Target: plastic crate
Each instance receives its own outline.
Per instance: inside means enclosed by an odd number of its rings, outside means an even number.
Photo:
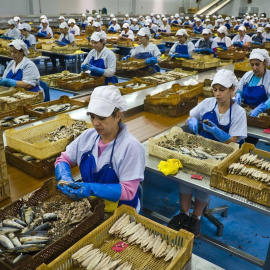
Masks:
[[[211,186],[225,191],[230,193],[239,195],[249,200],[270,207],[270,186],[267,186],[266,184],[259,181],[248,178],[245,176],[236,175],[228,174],[228,167],[233,163],[238,161],[241,155],[248,153],[257,154],[261,158],[268,160],[270,159],[270,153],[262,150],[256,149],[253,144],[244,143],[240,149],[234,153],[228,158],[226,163],[223,163],[214,168],[210,180],[210,184]],[[257,170],[264,171],[259,169]]]
[[[55,130],[59,127],[63,125],[70,126],[77,120],[72,119],[68,114],[62,114],[58,115],[56,119],[34,126],[19,130],[11,129],[5,131],[7,146],[25,154],[30,155],[38,159],[43,160],[52,157],[65,150],[66,146],[73,140],[68,137],[55,142],[45,141],[40,143],[35,141],[42,139],[47,136],[46,134]],[[92,124],[86,122],[87,128],[91,128]],[[34,143],[30,143],[30,141]]]
[[[61,255],[51,263],[47,265],[44,264],[37,268],[37,270],[45,270],[49,269],[54,270],[63,270],[76,269],[72,261],[71,256],[73,254],[85,245],[92,243],[95,247],[108,254],[114,259],[122,259],[123,261],[128,261],[132,263],[134,267],[133,269],[147,270],[155,270],[159,269],[166,270],[178,270],[182,269],[190,258],[192,254],[194,235],[184,230],[176,231],[142,216],[136,213],[135,209],[125,205],[121,205],[115,212],[113,216],[107,220]],[[146,228],[151,230],[155,235],[159,235],[169,243],[171,243],[181,248],[181,252],[172,261],[166,262],[161,258],[156,258],[149,252],[144,252],[136,245],[129,245],[125,250],[120,253],[116,252],[111,249],[111,247],[121,240],[109,235],[108,231],[118,218],[125,213],[131,215],[132,219],[143,224]]]
[[[195,107],[198,103],[198,97],[196,97],[194,98],[186,101],[186,102],[178,104],[179,105],[168,105],[170,106],[162,105],[155,105],[147,103],[146,99],[144,102],[144,109],[145,111],[160,115],[163,115],[171,117],[178,117],[189,113],[189,111]]]
[[[179,127],[173,127],[170,132],[157,138],[150,138],[148,141],[148,150],[150,155],[157,157],[163,160],[174,158],[179,159],[183,165],[183,166],[196,171],[207,175],[211,175],[211,172],[214,167],[222,163],[226,163],[231,154],[236,151],[239,147],[239,145],[234,143],[225,144],[208,139],[204,138],[204,137],[186,133]],[[219,151],[221,153],[225,153],[229,155],[222,161],[209,159],[204,160],[200,160],[188,155],[180,154],[179,152],[175,151],[159,146],[158,143],[163,141],[172,140],[175,138],[179,138],[185,142],[189,142],[196,143],[200,146]]]
[[[72,227],[63,235],[58,240],[47,245],[44,249],[33,255],[31,254],[25,255],[23,259],[18,261],[16,264],[11,264],[9,260],[2,258],[0,261],[0,270],[34,270],[40,265],[45,262],[47,263],[53,260],[73,245],[92,230],[101,224],[104,219],[104,204],[103,200],[97,198],[90,201],[92,206],[91,210],[93,214],[87,217],[74,227]],[[41,188],[11,203],[0,210],[0,219],[2,220],[11,216],[18,216],[20,208],[23,204],[27,203],[28,206],[33,206],[43,201],[54,200],[58,200],[63,197],[62,193],[56,189],[56,182],[54,179],[50,179],[45,182]],[[73,202],[66,197],[65,197],[66,202]]]

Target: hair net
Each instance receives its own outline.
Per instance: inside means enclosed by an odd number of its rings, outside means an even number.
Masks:
[[[150,28],[144,27],[140,29],[137,34],[139,36],[148,36],[146,37],[151,38],[151,33],[149,29]]]
[[[222,34],[222,33],[227,34],[227,27],[225,26],[220,26],[217,31]]]
[[[100,41],[102,38],[104,41],[104,38],[101,32],[94,32],[91,36],[91,42],[92,40],[96,41]]]
[[[31,26],[29,24],[25,23],[24,23],[20,25],[19,25],[18,29],[21,30],[25,29],[26,30],[29,32],[31,31]]]
[[[20,50],[22,49],[24,53],[25,56],[27,56],[29,52],[27,48],[26,42],[25,44],[24,41],[17,39],[15,40],[13,40],[10,44],[9,42],[8,46],[13,46],[15,49]]]
[[[241,26],[237,29],[241,31],[246,31],[246,27],[245,26]]]
[[[61,23],[59,27],[60,29],[69,28],[67,23],[66,22],[62,22],[64,23]]]
[[[12,25],[16,26],[16,21],[15,23],[14,19],[10,19],[8,22],[9,25]]]
[[[227,88],[230,88],[233,84],[238,90],[238,80],[234,73],[230,70],[225,69],[221,69],[219,70],[218,70],[213,79],[211,86],[212,86],[215,84],[219,84]]]
[[[203,29],[202,34],[211,34],[212,33],[210,29]]]
[[[75,19],[72,19],[72,18],[68,20],[68,24],[74,23],[75,25],[75,22],[76,24]]]
[[[176,36],[180,36],[178,35],[183,36],[189,37],[187,36],[189,36],[186,30],[184,29],[179,29],[176,34]]]
[[[251,53],[250,54],[249,60],[256,59],[260,60],[261,61],[267,60],[266,61],[267,65],[269,65],[270,63],[270,59],[268,51],[264,49],[253,49]]]

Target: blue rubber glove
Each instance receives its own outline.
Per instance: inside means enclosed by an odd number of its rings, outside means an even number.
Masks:
[[[122,61],[128,61],[126,60],[132,56],[130,55],[128,55],[124,57],[123,56]]]
[[[190,118],[187,120],[187,124],[189,128],[193,133],[197,135],[198,134],[199,122],[197,118]]]
[[[105,71],[105,69],[99,68],[96,67],[91,65],[86,65],[88,66],[88,70],[91,70],[89,71],[94,72],[99,75],[103,75]]]
[[[176,54],[175,57],[178,58],[183,58],[190,59],[190,58],[189,54],[183,54],[179,53],[181,54]]]
[[[146,64],[156,64],[157,62],[157,57],[149,57],[151,58],[146,58],[145,61]]]
[[[268,38],[266,38],[266,42],[270,42],[270,39]]]
[[[243,47],[243,45],[244,45],[242,41],[236,41],[238,42],[234,42],[233,45],[237,47]]]
[[[208,54],[214,53],[213,49],[207,48],[203,49],[204,54],[205,53],[209,53]]]
[[[264,111],[268,109],[268,107],[266,103],[262,103],[259,105],[249,113],[249,116],[256,117],[258,117],[259,114],[264,112]]]
[[[17,80],[7,78],[4,78],[0,79],[0,85],[10,87],[16,87],[17,81]]]
[[[115,31],[114,28],[109,28],[108,31],[111,32],[116,33],[116,29]]]
[[[200,48],[195,48],[195,52],[198,53],[202,52],[204,50]]]
[[[192,31],[196,34],[200,34],[200,32],[196,30],[194,30]]]
[[[68,186],[63,186],[57,185],[57,188],[60,190],[69,197],[75,200],[82,198],[86,198],[91,196],[95,196],[111,201],[117,202],[120,198],[122,189],[120,184],[109,184],[89,183],[76,182],[72,183]]]
[[[82,64],[81,66],[81,70],[84,71],[88,70],[87,67],[87,65],[86,64]]]
[[[224,142],[228,141],[231,137],[230,135],[216,126],[212,121],[208,120],[211,126],[207,125],[208,124],[203,123],[203,129],[207,132],[211,133],[219,142]]]
[[[43,27],[40,26],[38,26],[38,30],[39,30]]]
[[[242,92],[240,91],[238,91],[235,96],[235,100],[237,104],[241,106],[242,102]]]
[[[46,37],[47,35],[47,34],[39,32],[37,33],[37,37]]]
[[[169,52],[169,56],[172,58],[173,58],[177,55],[171,52],[170,54]]]
[[[81,66],[81,67],[84,71],[89,70],[90,70],[91,72],[92,68],[96,67],[90,64],[84,64],[82,65]]]
[[[57,44],[61,46],[66,46],[67,44],[67,43],[59,41],[56,41]]]
[[[160,34],[156,33],[154,36],[155,39],[158,39],[160,36]]]
[[[68,163],[64,162],[60,162],[56,165],[55,170],[55,174],[57,182],[58,181],[62,180],[66,181],[70,183],[73,183],[74,181],[71,174],[71,169]]]
[[[11,40],[15,38],[11,37],[10,37],[3,35],[1,37],[2,39]]]
[[[228,49],[228,48],[224,46],[222,46],[218,47],[225,51],[229,50]]]

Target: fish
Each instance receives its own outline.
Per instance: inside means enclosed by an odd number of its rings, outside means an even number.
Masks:
[[[16,218],[14,218],[13,221],[25,227],[27,227],[27,224],[21,220]]]
[[[8,220],[6,219],[4,220],[3,221],[3,226],[8,227],[13,227],[21,229],[25,228],[24,227],[24,226],[12,220]]]
[[[19,238],[20,242],[24,242],[22,243],[29,241],[33,241],[46,240],[50,240],[50,238],[46,236],[41,236],[35,235],[37,236],[24,236]]]
[[[26,209],[25,212],[25,222],[29,225],[33,221],[35,214],[32,207],[30,207]]]
[[[11,239],[12,242],[15,247],[17,247],[22,245],[18,238],[19,237],[15,237]]]
[[[43,222],[52,221],[57,221],[58,219],[58,215],[54,213],[45,213],[43,216]],[[58,183],[59,185],[60,180]]]
[[[12,116],[8,116],[6,117],[1,120],[1,123],[7,122],[10,121],[11,121],[15,118]]]
[[[73,260],[74,260],[85,254],[93,248],[93,244],[89,244],[91,245],[84,246],[84,247],[80,249],[71,256]]]
[[[42,250],[43,248],[44,250],[45,244],[31,244],[29,245],[24,245],[17,247],[16,246],[13,250],[9,250],[13,253],[28,253]]]
[[[0,235],[0,244],[4,247],[9,250],[9,249],[13,249],[14,247],[13,243],[12,242],[9,238],[4,235]]]
[[[17,232],[21,231],[21,229],[13,227],[0,227],[0,233],[1,233],[5,234],[13,232]]]
[[[46,222],[38,226],[33,230],[36,231],[37,231],[49,229],[51,225],[50,224],[49,222]]]
[[[13,261],[13,264],[15,264],[20,260],[21,260],[24,255],[23,254],[22,252],[21,254],[16,257]]]

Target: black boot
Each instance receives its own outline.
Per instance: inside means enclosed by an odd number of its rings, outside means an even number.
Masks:
[[[195,236],[195,237],[200,235],[201,227],[201,220],[197,217],[193,215],[190,218],[189,223],[186,229],[188,231],[194,234]]]
[[[180,213],[172,218],[168,224],[168,227],[173,229],[177,231],[181,229],[181,228],[186,229],[187,226],[189,222],[190,217],[189,216],[184,213],[186,212],[180,211]]]

